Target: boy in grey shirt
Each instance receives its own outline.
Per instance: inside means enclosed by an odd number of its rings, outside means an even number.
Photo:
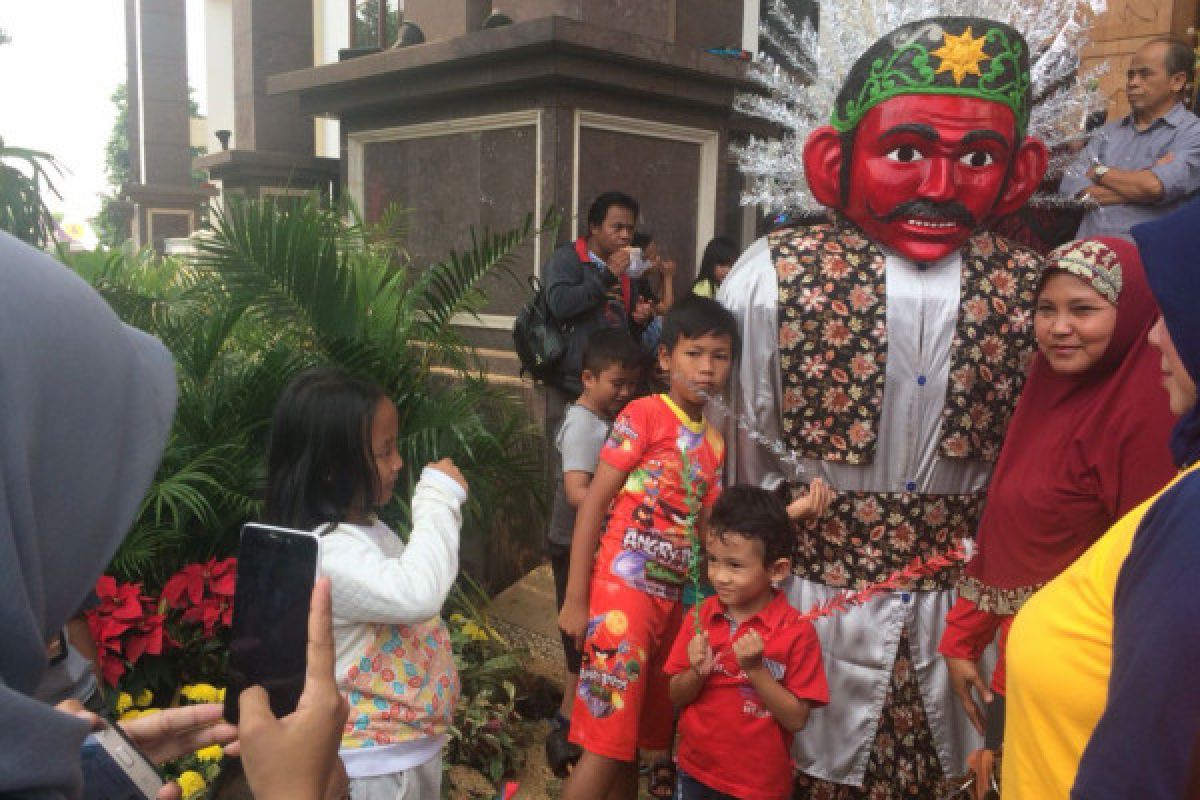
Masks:
[[[638,382],[642,357],[639,347],[625,330],[601,329],[589,335],[584,351],[581,378],[583,390],[576,402],[568,407],[554,442],[561,456],[562,470],[558,476],[547,537],[546,550],[553,569],[558,610],[562,609],[569,570],[569,558],[577,508],[586,494],[613,419],[631,397]],[[563,634],[562,640],[567,669],[563,700],[546,744],[548,763],[562,777],[580,755],[579,747],[566,740],[582,656],[572,640]]]

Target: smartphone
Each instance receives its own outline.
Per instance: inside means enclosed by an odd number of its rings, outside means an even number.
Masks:
[[[165,783],[153,763],[149,761],[125,735],[118,726],[107,723],[102,730],[91,733],[85,740],[81,750],[84,800],[148,800],[155,797]]]
[[[225,719],[234,724],[238,723],[238,700],[242,691],[257,684],[267,690],[272,711],[279,717],[295,710],[304,684],[307,647],[307,626],[311,597],[318,566],[319,538],[310,532],[249,523],[242,528],[239,548],[224,713]]]

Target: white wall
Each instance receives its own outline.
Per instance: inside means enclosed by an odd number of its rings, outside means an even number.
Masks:
[[[760,21],[760,0],[743,0],[743,6],[744,12],[742,30],[742,49],[754,53],[758,53],[758,33]]]
[[[314,22],[314,63],[318,65],[336,63],[338,59],[338,49],[350,46],[349,17],[347,0],[313,0]],[[338,119],[314,119],[316,156],[338,158],[340,153],[340,129]]]
[[[205,43],[207,134],[204,143],[210,153],[218,151],[220,146],[214,134],[218,130],[235,131],[234,101],[232,0],[205,0],[204,9]],[[234,138],[229,146],[236,148],[238,144]]]

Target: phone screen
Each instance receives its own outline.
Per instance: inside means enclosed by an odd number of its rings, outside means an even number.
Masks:
[[[311,533],[277,528],[251,523],[243,527],[240,541],[224,715],[230,723],[238,722],[238,698],[245,688],[258,684],[267,690],[272,710],[277,717],[295,710],[304,683],[307,643],[307,623],[318,558],[318,538]]]

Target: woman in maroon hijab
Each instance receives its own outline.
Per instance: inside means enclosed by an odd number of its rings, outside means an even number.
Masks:
[[[1066,243],[1051,253],[1039,290],[1034,320],[1038,351],[995,468],[977,538],[978,551],[967,567],[939,649],[946,658],[954,688],[976,727],[983,733],[986,717],[1001,717],[1004,688],[1004,645],[1012,618],[1028,597],[1068,566],[1122,515],[1161,488],[1175,472],[1168,446],[1173,419],[1159,381],[1159,357],[1146,340],[1158,314],[1135,245],[1125,239],[1103,237]],[[999,631],[1000,656],[988,690],[976,663]],[[998,747],[997,735],[988,735],[990,750]],[[986,713],[973,692],[991,706]],[[993,719],[987,728],[1000,730]]]

